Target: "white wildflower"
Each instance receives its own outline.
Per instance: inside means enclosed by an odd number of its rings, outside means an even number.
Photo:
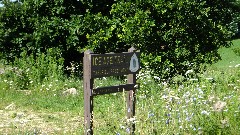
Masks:
[[[200,113],[204,115],[209,115],[210,113],[204,110]]]
[[[189,70],[184,74],[187,75],[194,72],[193,71],[193,70]]]
[[[240,67],[240,64],[235,65],[236,69],[238,67]]]
[[[221,101],[217,101],[214,105],[213,107],[214,111],[219,112],[221,112],[226,105],[226,102]]]
[[[166,95],[164,95],[160,98],[165,99],[169,97]]]
[[[197,81],[199,80],[195,78],[191,78],[193,79],[190,79],[190,81]]]
[[[229,123],[227,119],[223,119],[222,121],[221,119],[221,126],[222,128],[230,126],[229,125]]]
[[[213,80],[213,78],[206,78],[206,80]]]

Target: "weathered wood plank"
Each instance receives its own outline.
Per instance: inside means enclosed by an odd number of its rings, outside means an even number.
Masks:
[[[137,84],[127,84],[123,85],[111,86],[106,87],[102,87],[94,89],[93,90],[92,94],[94,95],[92,96],[99,95],[108,94],[113,93],[127,91],[132,90],[137,88],[137,86],[134,86]]]

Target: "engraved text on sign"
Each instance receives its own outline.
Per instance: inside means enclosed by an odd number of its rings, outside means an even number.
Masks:
[[[90,55],[91,59],[91,77],[95,78],[102,77],[113,76],[129,74],[133,72],[137,72],[139,68],[139,62],[137,58],[140,54],[139,52],[135,52],[135,53],[130,52],[128,53],[122,53],[104,54],[92,54]],[[131,60],[134,60],[134,70],[130,70],[129,68],[131,65]]]

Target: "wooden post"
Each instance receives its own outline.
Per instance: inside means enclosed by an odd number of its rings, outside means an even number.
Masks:
[[[134,119],[135,113],[136,95],[135,90],[137,88],[132,89],[134,90],[127,91],[127,96],[126,100],[127,104],[127,119],[130,120],[129,127],[129,130],[130,134],[134,134],[135,130],[135,123]],[[132,74],[128,74],[127,79],[127,83],[130,84],[135,84],[136,86],[136,73],[130,73]],[[136,50],[132,47],[127,51],[130,52],[135,52]],[[131,120],[129,119],[133,119]]]
[[[92,94],[93,84],[94,81],[92,77],[91,79],[91,60],[89,56],[92,52],[89,50],[88,50],[84,52],[84,63],[83,68],[84,86],[84,115],[85,113],[84,119],[85,131],[85,135],[93,135],[93,119],[93,98]]]

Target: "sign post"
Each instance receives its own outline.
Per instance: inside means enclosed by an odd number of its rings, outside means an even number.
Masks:
[[[134,119],[135,114],[136,94],[136,90],[138,86],[136,82],[136,75],[140,68],[140,52],[137,52],[133,47],[128,50],[128,52],[120,53],[97,54],[95,54],[89,50],[84,52],[83,75],[84,79],[83,83],[84,89],[84,119],[85,131],[85,135],[93,135],[93,97],[97,95],[109,94],[118,92],[127,91],[127,98],[126,102],[127,108],[127,119]],[[110,86],[97,88],[93,88],[94,78],[98,78],[112,76],[119,76],[122,75],[127,75],[127,84],[114,86]],[[135,130],[135,125],[134,121],[130,121],[129,126],[129,130],[130,134],[133,134]]]
[[[89,61],[90,56],[92,52],[89,50],[84,53],[83,72],[84,70],[83,74],[84,80],[83,79],[84,87],[83,85],[84,91],[84,113],[85,135],[92,135],[93,133],[92,127],[93,125],[93,120],[92,122],[93,114],[93,98],[92,94],[93,84],[93,80],[90,76],[91,68],[91,63],[90,65],[91,58]]]
[[[134,118],[135,114],[136,95],[136,93],[135,89],[134,89],[127,91],[127,96],[126,100],[127,104],[127,119],[129,119]],[[130,84],[136,84],[136,70],[137,72],[139,68],[139,64],[138,59],[135,53],[134,53],[132,57],[131,56],[130,65],[130,71],[133,73],[129,74],[128,73],[127,79],[127,83]],[[133,121],[129,121],[131,122],[130,125],[130,133],[133,134],[135,130],[135,122]],[[130,52],[135,52],[134,48],[131,48],[127,51]]]

